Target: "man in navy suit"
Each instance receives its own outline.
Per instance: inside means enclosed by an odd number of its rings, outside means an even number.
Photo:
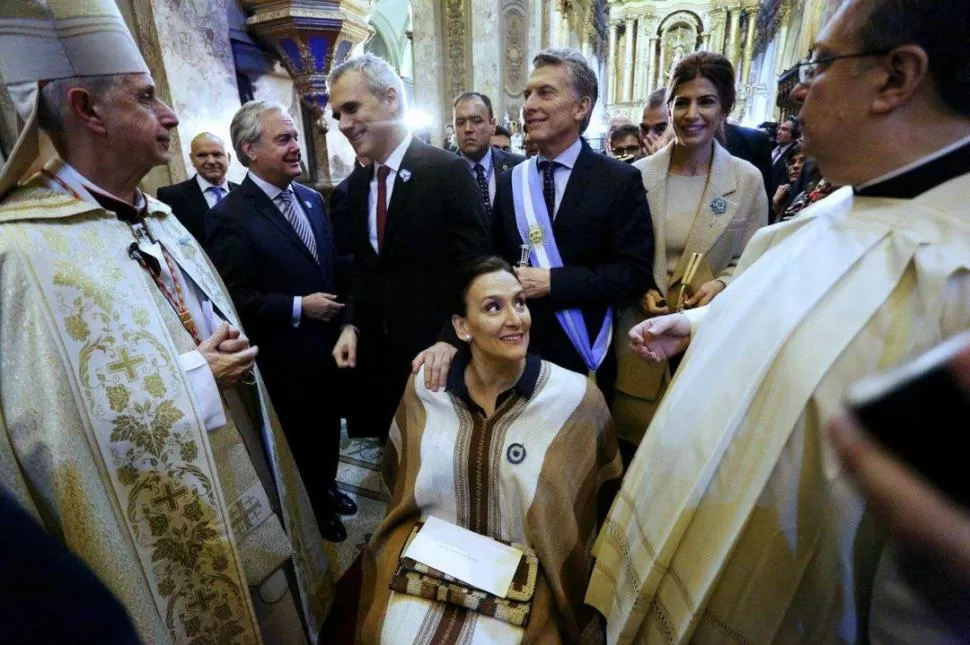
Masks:
[[[525,93],[524,117],[530,135],[539,148],[538,157],[501,175],[492,221],[494,249],[511,263],[518,263],[523,243],[531,249],[528,265],[515,268],[533,314],[530,350],[557,365],[585,374],[595,369],[598,383],[606,398],[610,397],[617,369],[611,346],[612,310],[621,303],[641,297],[652,284],[653,231],[640,173],[629,165],[593,151],[582,138],[598,96],[596,76],[580,53],[566,48],[541,51],[533,61],[534,68]]]
[[[253,344],[259,346],[258,363],[310,497],[322,535],[330,541],[343,541],[347,534],[338,516],[357,512],[352,500],[337,489],[335,481],[339,456],[340,422],[337,406],[326,399],[335,394],[336,368],[330,354],[339,333],[338,319],[344,306],[335,295],[333,236],[321,194],[292,181],[301,174],[301,155],[296,124],[281,105],[252,100],[239,109],[231,124],[231,136],[237,157],[250,170],[242,185],[213,208],[208,217],[207,250],[227,286]]]
[[[197,172],[195,176],[183,182],[158,189],[157,198],[171,207],[175,216],[196,239],[200,244],[205,245],[205,218],[208,211],[232,190],[239,186],[235,183],[227,181],[226,176],[231,157],[226,151],[222,139],[210,132],[201,132],[191,142],[190,159]]]
[[[504,172],[525,160],[523,156],[493,148],[489,145],[496,126],[491,100],[483,93],[469,91],[458,96],[453,103],[453,122],[458,141],[459,154],[466,162],[470,173],[476,184],[487,214],[490,214],[495,199],[497,179]]]

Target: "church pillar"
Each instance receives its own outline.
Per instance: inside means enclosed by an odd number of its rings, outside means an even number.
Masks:
[[[615,23],[610,23],[609,28],[608,74],[608,93],[608,104],[612,105],[617,102],[616,97],[617,75],[616,73],[618,68],[617,61],[617,35],[618,25]]]
[[[316,125],[323,116],[329,97],[327,76],[334,65],[344,61],[354,46],[366,39],[370,34],[365,11],[356,2],[344,1],[339,8],[327,9],[308,8],[292,0],[286,0],[282,11],[278,0],[242,0],[242,4],[251,14],[246,24],[262,42],[275,49],[294,82],[294,86],[302,101],[311,113],[314,121],[312,147],[315,161],[312,182],[318,188],[330,188],[331,178],[325,131]]]
[[[748,83],[750,75],[755,42],[755,30],[757,19],[757,8],[753,7],[749,7],[747,13],[747,34],[744,48],[743,65],[743,70],[741,75],[738,80],[741,83]]]
[[[644,100],[648,92],[649,81],[648,68],[648,50],[649,36],[646,16],[641,15],[637,20],[637,39],[635,55],[634,90],[634,94],[633,99],[638,102]]]
[[[634,43],[635,39],[634,28],[634,19],[628,18],[626,22],[625,48],[624,55],[623,87],[622,102],[628,102],[633,100],[634,55]]]
[[[649,36],[648,55],[647,83],[646,92],[647,96],[659,86],[657,80],[657,54],[659,39],[656,35]]]
[[[710,30],[701,33],[701,49],[704,51],[710,51],[711,34]]]
[[[736,7],[730,11],[729,36],[729,46],[727,56],[737,70],[739,66],[740,30],[740,15],[741,11],[740,7]]]
[[[560,4],[560,0],[551,0],[550,5],[550,27],[549,32],[550,36],[550,47],[561,47],[562,43],[560,39],[562,18]]]

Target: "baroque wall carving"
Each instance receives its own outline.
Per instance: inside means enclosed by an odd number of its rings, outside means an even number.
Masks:
[[[471,61],[471,15],[470,0],[445,0],[441,3],[442,33],[444,40],[444,88],[443,105],[450,105],[451,100],[469,88],[473,78]]]
[[[508,97],[520,97],[525,88],[528,76],[528,45],[527,41],[528,25],[525,2],[521,0],[505,0],[502,11],[504,27],[503,36],[504,70],[503,89]]]

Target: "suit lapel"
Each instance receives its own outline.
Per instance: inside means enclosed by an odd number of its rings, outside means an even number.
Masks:
[[[669,144],[658,152],[634,164],[641,172],[653,228],[655,244],[653,270],[654,279],[660,291],[665,294],[667,287],[667,267],[665,235],[666,197],[666,179],[669,168],[673,144]]]
[[[697,213],[686,241],[684,251],[672,277],[672,282],[680,278],[692,253],[707,253],[713,246],[737,213],[739,203],[735,194],[737,190],[737,175],[729,153],[715,141],[710,178],[700,202]],[[715,212],[716,206],[725,209],[722,213]]]
[[[553,229],[554,233],[560,228],[560,222],[569,220],[582,202],[582,197],[595,169],[595,165],[591,163],[593,153],[584,142],[571,172],[561,201],[553,222]]]
[[[294,182],[293,189],[306,214],[316,241],[318,260],[318,265],[325,278],[329,280],[331,278],[332,264],[331,254],[333,246],[332,234],[326,213],[321,210],[320,204],[314,197],[312,190]]]
[[[364,167],[358,167],[353,171],[348,189],[348,207],[351,213],[356,239],[354,246],[357,254],[362,253],[375,261],[379,258],[370,243],[369,221],[370,215],[370,183],[374,174],[374,163]]]
[[[248,176],[240,188],[251,202],[254,209],[264,217],[286,238],[302,253],[312,262],[316,263],[317,261],[278,208],[260,187],[259,188]]]
[[[191,186],[188,186],[187,197],[192,202],[191,206],[194,212],[198,212],[203,216],[209,211],[209,205],[198,182],[197,176],[193,176],[189,181]]]
[[[514,166],[504,152],[497,149],[492,149],[493,163],[493,172],[496,179],[503,173]]]
[[[382,256],[386,254],[394,242],[396,231],[399,227],[403,212],[407,211],[414,191],[414,187],[421,179],[419,174],[422,167],[420,162],[423,155],[422,148],[425,144],[415,137],[412,141],[404,155],[399,169],[395,176],[392,193],[387,213],[387,220],[384,235]]]

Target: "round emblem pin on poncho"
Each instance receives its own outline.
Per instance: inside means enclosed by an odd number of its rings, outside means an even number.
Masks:
[[[710,205],[711,210],[717,215],[721,215],[725,213],[727,209],[727,202],[722,198],[718,197],[713,199]]]
[[[507,458],[509,462],[516,465],[522,463],[526,457],[526,449],[521,443],[512,443],[507,450]]]

